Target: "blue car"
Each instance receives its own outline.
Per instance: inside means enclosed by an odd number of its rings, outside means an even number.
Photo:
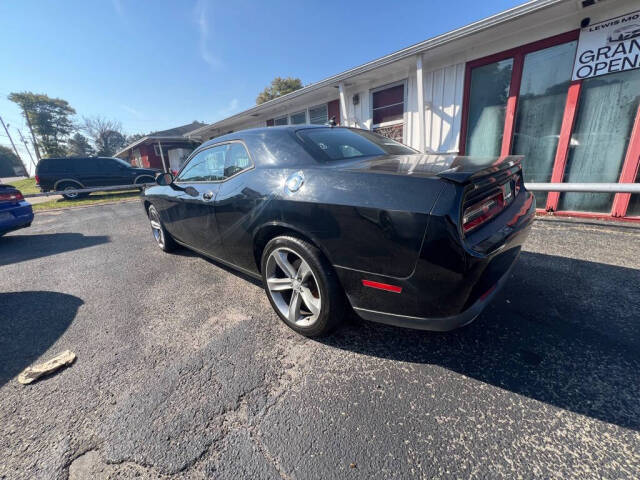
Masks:
[[[18,229],[31,226],[34,216],[33,211],[31,206],[24,198],[21,192],[13,186],[0,184],[0,236],[8,232]]]

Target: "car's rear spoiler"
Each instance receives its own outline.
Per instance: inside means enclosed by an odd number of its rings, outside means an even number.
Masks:
[[[508,155],[497,157],[483,157],[461,156],[456,157],[451,166],[447,169],[438,173],[437,176],[456,183],[464,184],[478,178],[495,174],[496,172],[510,168],[514,166],[520,166],[524,156],[516,155]]]

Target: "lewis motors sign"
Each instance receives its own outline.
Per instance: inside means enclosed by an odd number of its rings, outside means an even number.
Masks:
[[[640,68],[640,11],[632,13],[594,24],[588,26],[582,29],[580,33],[573,71],[572,80],[577,80],[594,77],[616,72]]]

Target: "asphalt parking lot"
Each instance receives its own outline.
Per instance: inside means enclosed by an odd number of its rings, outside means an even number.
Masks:
[[[470,326],[447,334],[412,331],[352,321],[328,338],[317,341],[299,337],[279,322],[259,284],[186,250],[164,255],[154,244],[142,207],[136,202],[37,214],[33,227],[0,237],[0,478],[249,478],[253,479],[478,478],[640,478],[640,229],[627,225],[602,225],[564,221],[538,221],[509,283],[485,312]],[[78,356],[74,366],[26,387],[14,379],[24,367],[69,348]]]

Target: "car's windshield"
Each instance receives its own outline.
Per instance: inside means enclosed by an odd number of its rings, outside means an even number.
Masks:
[[[356,129],[326,127],[328,128],[312,128],[298,130],[297,135],[317,160],[340,160],[368,156],[373,156],[389,154],[413,154],[417,151],[398,142],[371,132]]]

